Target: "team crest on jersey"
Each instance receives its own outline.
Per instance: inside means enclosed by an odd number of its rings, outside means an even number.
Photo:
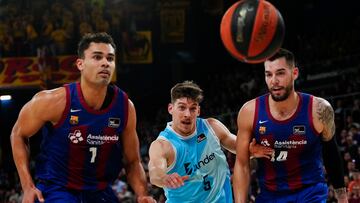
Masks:
[[[69,119],[70,124],[75,125],[77,125],[79,121],[79,120],[78,116],[71,115],[70,120]]]
[[[203,133],[197,136],[197,143],[199,143],[206,139],[205,133],[204,135]]]
[[[109,118],[108,127],[117,128],[120,126],[120,121],[121,123],[120,118]]]
[[[266,132],[266,127],[264,126],[260,126],[259,129],[259,133],[261,134],[265,134]]]
[[[302,135],[306,133],[306,129],[304,125],[301,125],[297,126],[293,126],[293,134],[296,135]]]

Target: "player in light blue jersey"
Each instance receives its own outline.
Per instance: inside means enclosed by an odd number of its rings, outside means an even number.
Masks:
[[[160,134],[158,138],[151,144],[149,151],[150,160],[149,163],[149,173],[151,183],[164,189],[167,203],[189,202],[224,203],[228,203],[233,202],[229,167],[224,153],[222,147],[235,154],[236,136],[229,131],[221,122],[213,118],[203,119],[198,117],[200,113],[200,107],[199,105],[203,98],[202,91],[198,85],[189,81],[184,82],[176,84],[171,90],[171,102],[168,106],[168,111],[172,116],[172,120]],[[271,156],[272,150],[259,145],[254,147],[255,156]]]

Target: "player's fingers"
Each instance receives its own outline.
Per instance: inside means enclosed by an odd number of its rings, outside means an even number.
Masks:
[[[250,143],[250,147],[253,147],[256,143],[256,142],[255,138],[252,138],[252,141]]]
[[[189,179],[189,178],[188,174],[187,176],[183,176],[181,177],[182,181],[185,181]]]
[[[39,202],[45,202],[44,198],[41,191],[37,189],[36,190],[36,195]]]
[[[176,174],[172,174],[168,176],[170,185],[172,188],[176,188],[182,186],[183,184],[183,182],[181,178],[178,174],[174,173]]]
[[[270,148],[266,148],[265,150],[264,148],[264,152],[267,154],[271,154],[270,155],[274,152],[274,150]]]
[[[175,176],[174,174],[173,180],[177,187],[179,187],[183,185],[184,185],[183,177],[182,177],[177,174]]]
[[[167,177],[168,187],[173,188],[177,187],[176,186],[172,176],[169,176]]]

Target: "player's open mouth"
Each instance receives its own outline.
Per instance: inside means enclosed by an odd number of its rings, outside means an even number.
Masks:
[[[191,121],[181,121],[182,124],[186,125],[190,125],[191,123]]]
[[[275,87],[277,88],[271,88],[271,91],[274,93],[276,93],[282,90],[284,88],[280,87]]]
[[[110,76],[110,72],[108,71],[103,71],[99,72],[99,75],[103,77],[109,77]]]

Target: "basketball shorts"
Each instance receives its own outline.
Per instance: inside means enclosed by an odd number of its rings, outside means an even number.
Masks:
[[[327,196],[328,190],[326,183],[318,183],[314,185],[312,185],[294,192],[282,193],[277,193],[266,191],[262,191],[257,197],[255,201],[257,203],[311,203],[326,203]]]
[[[45,202],[58,203],[101,203],[119,203],[119,201],[111,187],[109,185],[106,189],[97,191],[86,191],[70,190],[62,186],[47,182],[41,182],[37,184],[37,188],[41,191],[44,198]],[[36,200],[35,202],[37,203],[40,201]]]

